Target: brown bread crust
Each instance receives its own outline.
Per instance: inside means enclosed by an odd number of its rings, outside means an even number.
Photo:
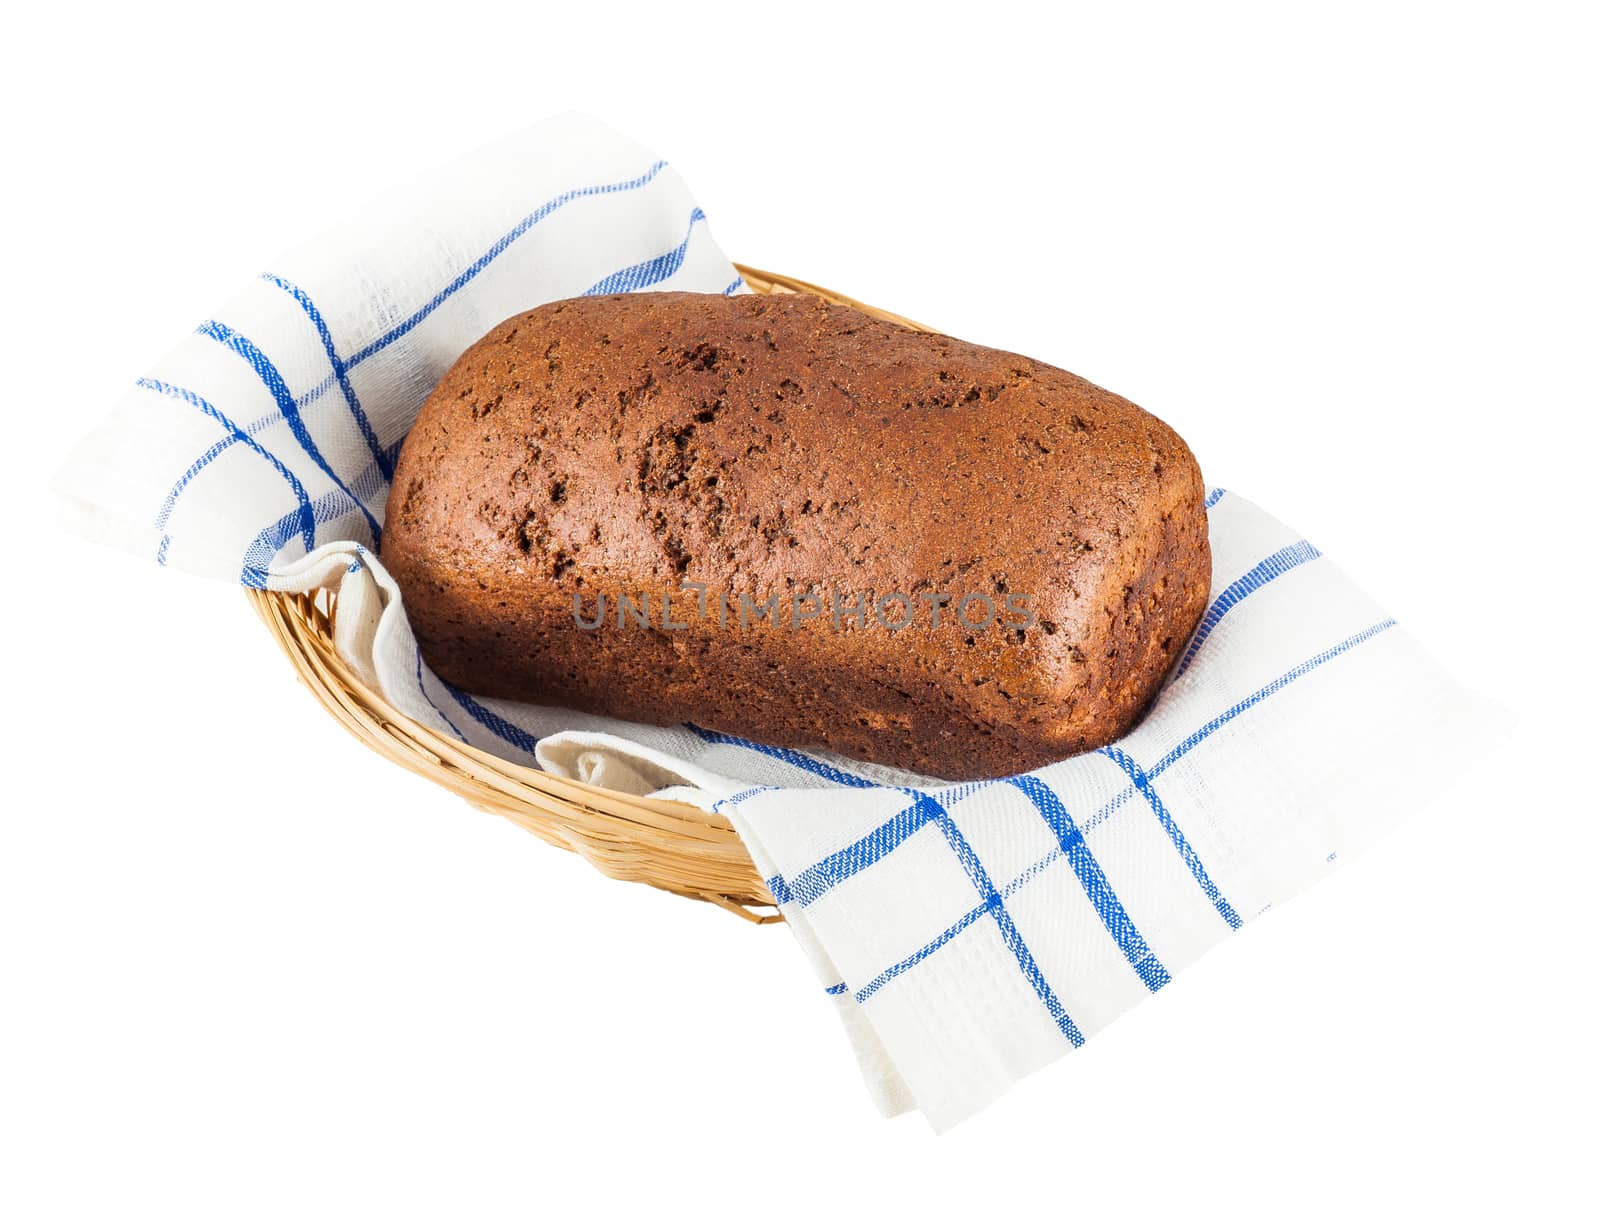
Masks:
[[[1211,565],[1200,471],[1188,447],[1168,426],[1124,399],[1037,360],[896,326],[811,297],[651,293],[566,300],[508,319],[462,355],[430,395],[402,449],[388,507],[381,557],[398,582],[423,655],[436,673],[466,691],[659,724],[692,723],[769,744],[804,745],[948,778],[997,777],[1111,742],[1138,720],[1206,605]],[[962,625],[955,607],[972,593],[991,601],[997,621],[981,630]],[[650,599],[650,627],[618,626],[616,603]],[[740,593],[761,604],[779,594],[778,626],[740,609]],[[796,621],[793,595],[817,594],[819,617]],[[905,614],[896,592],[911,598],[912,625],[890,630]],[[950,594],[934,626],[930,594]],[[986,616],[981,598],[970,598],[968,623]],[[844,611],[860,599],[867,624]]]

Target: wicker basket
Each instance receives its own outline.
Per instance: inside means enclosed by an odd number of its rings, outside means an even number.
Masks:
[[[340,723],[381,755],[449,789],[480,809],[505,817],[548,842],[580,854],[608,877],[637,882],[714,903],[754,922],[775,922],[772,898],[728,820],[689,805],[613,792],[503,760],[401,715],[359,681],[340,659],[331,640],[336,593],[296,594],[247,590],[253,605],[293,663],[301,679]],[[932,329],[802,281],[739,265],[744,280],[757,293],[811,293],[923,332]]]

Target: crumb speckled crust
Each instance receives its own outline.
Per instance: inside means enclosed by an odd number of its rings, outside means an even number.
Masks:
[[[1207,602],[1210,562],[1201,476],[1190,450],[1169,427],[1117,395],[1027,357],[908,330],[814,298],[650,293],[565,300],[509,319],[464,353],[427,400],[401,452],[383,533],[382,558],[399,583],[423,654],[436,673],[467,691],[653,723],[690,722],[772,744],[805,745],[949,778],[997,777],[1111,742],[1138,720]],[[823,613],[798,625],[783,606],[776,626],[740,612],[738,594],[759,601],[816,593]],[[952,607],[971,593],[995,602],[999,619],[983,630],[962,626]],[[651,627],[617,626],[617,600],[653,601]],[[904,618],[897,592],[912,598],[913,624],[893,631],[876,620]],[[836,590],[843,607],[862,600],[869,621],[831,611]],[[1025,619],[1005,595],[1025,595],[1033,627],[1004,626]],[[935,627],[926,594],[951,594]],[[703,616],[685,581],[708,587]],[[661,625],[661,599],[671,598],[671,629]],[[715,594],[733,604],[724,624]],[[969,622],[987,614],[974,598]]]

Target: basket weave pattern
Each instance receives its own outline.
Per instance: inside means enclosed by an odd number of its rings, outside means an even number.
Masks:
[[[642,883],[718,905],[756,923],[779,920],[775,912],[756,912],[773,905],[772,898],[728,820],[690,805],[614,792],[501,759],[401,715],[355,677],[339,656],[332,641],[332,620],[338,604],[336,593],[287,594],[250,589],[251,602],[314,695],[343,726],[381,755],[443,786],[482,810],[504,817],[550,843],[581,855],[608,877]],[[810,293],[924,332],[927,327],[805,282],[739,265],[744,280],[757,294]]]

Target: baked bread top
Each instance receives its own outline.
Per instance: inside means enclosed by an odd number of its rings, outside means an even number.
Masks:
[[[1206,605],[1210,566],[1200,468],[1170,427],[1123,398],[1034,359],[900,327],[813,297],[650,293],[565,300],[508,319],[462,355],[427,400],[400,454],[381,546],[427,660],[436,673],[466,690],[657,723],[691,722],[768,743],[813,745],[864,759],[956,778],[1009,773],[1102,744],[1127,731],[1149,701]],[[653,603],[648,625],[620,609],[622,596]],[[774,622],[742,608],[779,598]]]

